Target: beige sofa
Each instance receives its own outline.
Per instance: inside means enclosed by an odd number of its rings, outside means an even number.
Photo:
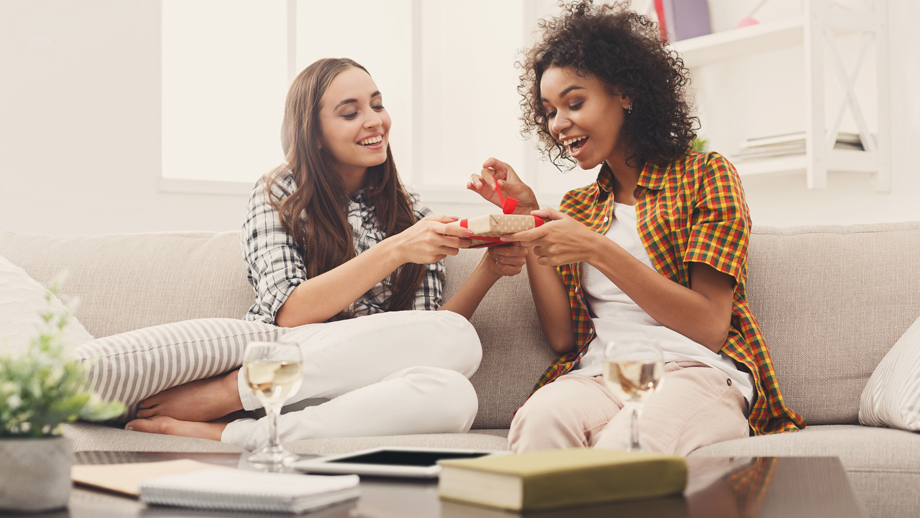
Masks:
[[[920,313],[920,223],[895,224],[754,229],[750,246],[748,291],[752,307],[764,331],[787,404],[804,416],[810,425],[802,432],[729,441],[703,448],[692,455],[745,456],[838,456],[848,471],[853,487],[874,516],[920,516],[920,435],[904,431],[860,426],[857,418],[861,391],[879,361]],[[0,233],[0,253],[43,283],[65,268],[71,272],[62,292],[82,298],[76,317],[96,338],[153,325],[205,317],[240,318],[253,302],[235,232],[221,233],[180,233],[63,237]],[[325,454],[381,445],[413,445],[507,449],[506,434],[514,410],[521,404],[553,356],[541,335],[525,274],[499,281],[472,319],[484,346],[483,362],[472,380],[481,400],[478,416],[469,434],[457,434],[305,440],[286,445],[295,452]],[[139,451],[218,452],[241,451],[232,446],[210,441],[143,434],[95,424],[79,423],[66,428],[77,451]],[[457,288],[482,251],[467,251],[447,259],[447,295]]]

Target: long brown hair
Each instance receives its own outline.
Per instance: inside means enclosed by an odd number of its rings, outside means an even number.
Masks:
[[[347,220],[348,197],[341,178],[329,165],[332,161],[326,150],[318,147],[322,133],[319,115],[322,96],[337,75],[348,68],[355,67],[367,72],[363,66],[347,58],[317,60],[295,78],[287,94],[282,132],[282,141],[286,163],[265,178],[263,183],[273,207],[278,211],[281,225],[293,238],[304,259],[308,277],[312,278],[329,271],[355,257],[352,230]],[[389,144],[386,159],[382,164],[368,168],[365,178],[365,194],[386,237],[397,234],[418,222],[412,202],[400,182]],[[425,273],[425,265],[406,263],[384,281],[390,290],[388,310],[413,309],[416,291]],[[289,169],[293,174],[297,189],[283,200],[273,194],[272,187]],[[337,318],[351,316],[343,312]]]

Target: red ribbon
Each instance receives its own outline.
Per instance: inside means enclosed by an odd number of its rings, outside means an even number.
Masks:
[[[497,180],[495,180],[496,190],[499,196],[500,201],[502,202],[501,206],[504,214],[510,214],[514,211],[518,204],[518,200],[512,197],[508,196],[503,198],[503,193],[500,185]]]

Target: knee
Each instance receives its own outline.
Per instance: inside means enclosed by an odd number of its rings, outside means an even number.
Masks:
[[[455,357],[457,365],[456,370],[468,378],[477,371],[482,359],[482,345],[476,329],[465,317],[450,311],[436,311],[440,329],[440,334]]]
[[[478,411],[478,397],[470,381],[462,374],[449,369],[426,367],[414,367],[406,371],[404,375],[407,379],[411,379],[417,390],[428,395],[427,401],[430,406],[429,414],[433,420],[439,422],[438,429],[439,433],[460,433],[469,431],[474,421]]]
[[[548,392],[541,395],[540,392],[546,390],[549,385],[536,393],[516,412],[511,424],[508,437],[510,449],[515,452],[527,451],[533,449],[543,449],[543,447],[534,447],[533,444],[542,444],[544,438],[552,431],[567,427],[576,420],[572,413],[571,408],[564,404],[557,404]]]
[[[453,371],[445,371],[445,400],[450,402],[449,415],[447,419],[451,427],[458,432],[465,432],[469,431],[478,412],[478,397],[470,381],[463,374]]]

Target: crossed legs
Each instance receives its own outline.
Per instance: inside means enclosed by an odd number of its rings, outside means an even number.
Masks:
[[[291,401],[313,398],[329,399],[327,403],[282,415],[279,424],[279,435],[283,441],[317,437],[447,432],[468,430],[478,408],[478,400],[467,378],[475,372],[481,358],[481,347],[475,331],[465,318],[450,312],[405,311],[368,316],[346,321],[303,326],[290,330],[281,341],[299,343],[304,360],[304,379],[301,388]],[[255,430],[267,426],[266,420],[225,418],[236,411],[257,409],[261,406],[239,379],[237,370],[226,374],[172,388],[142,402],[136,419],[125,426],[133,430],[222,440],[249,449],[260,447],[266,435]]]

